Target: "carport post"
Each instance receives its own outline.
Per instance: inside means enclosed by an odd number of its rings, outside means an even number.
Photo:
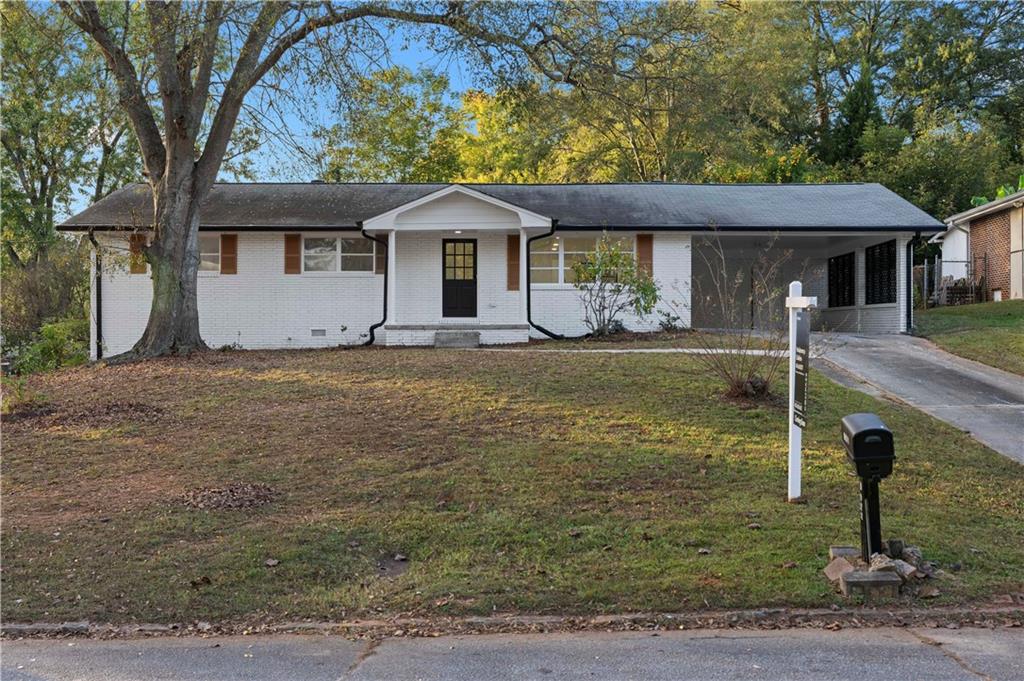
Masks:
[[[789,436],[788,469],[788,501],[795,502],[801,500],[802,438],[802,429],[805,424],[806,413],[807,383],[809,368],[809,329],[808,308],[816,305],[816,297],[806,297],[802,295],[802,285],[800,281],[793,281],[789,286],[789,294],[785,301],[789,314],[789,407],[788,414]]]

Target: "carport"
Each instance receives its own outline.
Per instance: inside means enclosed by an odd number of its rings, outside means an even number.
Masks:
[[[692,240],[692,325],[696,328],[781,328],[786,322],[784,301],[789,281],[802,280],[805,295],[818,297],[818,307],[811,316],[814,330],[871,333],[902,333],[909,329],[908,288],[908,264],[912,258],[911,245],[915,233],[873,230],[869,233],[861,232],[742,233],[718,231],[695,234]]]

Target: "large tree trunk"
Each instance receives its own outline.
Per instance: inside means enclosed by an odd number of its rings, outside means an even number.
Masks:
[[[200,336],[197,300],[199,198],[194,190],[192,173],[186,173],[174,183],[160,182],[153,185],[156,237],[144,253],[151,269],[153,299],[147,326],[141,338],[130,351],[111,358],[112,362],[129,361],[171,354],[185,355],[208,348]]]

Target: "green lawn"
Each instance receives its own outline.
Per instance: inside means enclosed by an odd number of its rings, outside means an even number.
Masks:
[[[1024,300],[1014,300],[995,303],[941,307],[915,312],[916,331],[920,335],[928,338],[949,352],[1011,372],[1024,375]]]
[[[896,474],[882,485],[884,533],[922,545],[927,558],[964,568],[938,584],[943,595],[932,603],[967,603],[1024,586],[1024,478],[1020,467],[928,416],[812,378],[811,423],[805,438],[805,505],[786,504],[785,410],[723,401],[719,387],[691,356],[524,353],[370,349],[349,351],[216,353],[131,366],[76,369],[32,378],[29,387],[49,399],[45,409],[4,422],[2,615],[5,620],[151,621],[346,618],[393,614],[597,613],[761,606],[825,606],[838,600],[820,573],[830,543],[858,543],[858,489],[839,446],[838,421],[844,413],[877,410],[897,435]],[[234,482],[266,483],[282,495],[268,505],[250,510],[194,510],[179,500],[190,489]],[[379,566],[400,552],[406,572],[382,577]]]

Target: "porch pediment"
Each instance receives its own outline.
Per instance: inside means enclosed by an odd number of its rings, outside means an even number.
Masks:
[[[456,229],[487,230],[517,230],[521,228],[542,228],[550,226],[552,219],[464,186],[454,184],[364,221],[363,228],[369,230],[423,231],[440,231]]]

